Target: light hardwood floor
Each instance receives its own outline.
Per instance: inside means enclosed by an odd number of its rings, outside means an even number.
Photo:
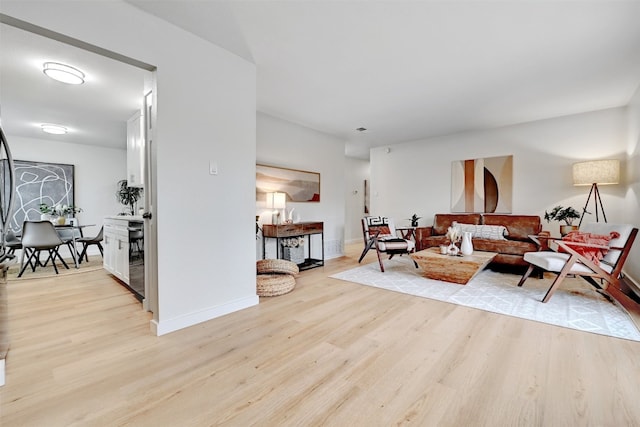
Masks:
[[[514,318],[327,278],[329,274],[356,266],[361,245],[353,245],[345,258],[327,261],[325,267],[302,272],[295,290],[288,295],[261,299],[260,305],[158,338],[149,334],[149,315],[141,310],[136,299],[102,271],[66,277],[64,281],[47,279],[27,280],[9,283],[11,347],[7,361],[7,385],[0,388],[0,426],[211,426],[385,426],[410,424],[420,426],[640,426],[640,344]],[[375,254],[368,254],[366,261],[374,262]]]

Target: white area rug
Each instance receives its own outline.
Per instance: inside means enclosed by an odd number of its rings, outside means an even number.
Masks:
[[[581,278],[566,278],[547,304],[540,303],[555,276],[549,275],[543,279],[529,278],[521,289],[517,287],[520,275],[498,273],[490,270],[483,270],[466,285],[461,285],[429,279],[422,276],[420,268],[416,269],[408,256],[384,261],[385,273],[380,272],[377,262],[335,274],[330,277],[356,283],[498,313],[594,333],[637,341],[640,341],[640,333],[624,309],[616,302],[611,302]]]

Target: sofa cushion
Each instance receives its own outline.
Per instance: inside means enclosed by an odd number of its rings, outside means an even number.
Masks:
[[[537,235],[542,229],[541,221],[539,216],[529,215],[513,215],[491,214],[484,214],[482,223],[488,225],[500,225],[505,226],[508,232],[508,238],[510,239],[524,241],[529,241],[529,235]]]
[[[418,249],[420,250],[432,247],[440,246],[441,245],[448,244],[448,239],[443,235],[438,236],[423,237],[419,241]]]
[[[397,238],[389,238],[387,239],[378,240],[378,248],[382,251],[400,251],[405,250],[411,252],[415,249],[415,245],[414,241]]]
[[[502,254],[517,255],[521,256],[528,252],[537,251],[537,246],[531,241],[527,242],[515,240],[501,240],[479,239],[472,239],[474,250],[493,252],[501,253]]]
[[[473,225],[481,224],[481,214],[437,214],[434,216],[433,235],[445,235],[449,227],[455,222],[469,224],[475,224]]]
[[[505,240],[505,235],[508,234],[506,227],[499,225],[481,225],[465,224],[455,223],[460,228],[462,232],[472,232],[472,238],[479,238],[493,240]]]

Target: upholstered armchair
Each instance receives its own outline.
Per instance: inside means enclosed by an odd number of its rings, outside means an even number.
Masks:
[[[390,259],[395,255],[409,254],[415,251],[415,242],[411,240],[400,238],[397,236],[393,220],[386,217],[378,217],[368,216],[361,219],[363,233],[364,247],[363,251],[358,261],[360,263],[370,249],[375,249],[377,254],[380,270],[384,273],[384,267],[381,256],[382,253],[388,254]],[[414,266],[418,267],[414,260]]]
[[[580,276],[598,289],[603,289],[616,297],[622,294],[620,279],[623,267],[638,232],[637,228],[627,224],[591,223],[582,225],[579,231],[570,233],[562,239],[549,239],[549,251],[526,252],[523,259],[529,263],[529,267],[519,282],[518,286],[522,286],[535,268],[558,275],[557,276],[541,302],[547,302],[568,274]]]

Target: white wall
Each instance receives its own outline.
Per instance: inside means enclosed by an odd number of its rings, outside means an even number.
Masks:
[[[25,138],[7,135],[14,159],[21,160],[70,164],[74,165],[74,205],[83,209],[76,216],[80,224],[96,224],[95,228],[88,228],[84,230],[85,236],[91,236],[97,233],[104,217],[108,215],[115,215],[121,211],[122,206],[117,201],[115,195],[118,181],[126,177],[126,150],[66,143],[46,138],[38,139]],[[99,254],[97,247],[93,245],[89,247],[89,254]]]
[[[76,215],[81,224],[100,224],[105,216],[118,214],[123,206],[118,203],[115,196],[118,181],[126,177],[126,150],[66,143],[45,138],[39,139],[25,138],[7,135],[13,158],[17,160],[70,164],[74,165],[74,205],[84,210]]]
[[[528,123],[485,131],[470,132],[412,142],[390,147],[389,154],[383,147],[371,149],[372,214],[404,219],[415,212],[423,218],[420,225],[431,225],[435,213],[450,212],[451,161],[458,160],[509,155],[514,155],[513,198],[513,213],[540,215],[557,205],[572,206],[581,211],[587,199],[589,188],[572,186],[572,163],[584,160],[608,158],[627,159],[628,144],[627,108],[617,108]],[[638,185],[636,181],[634,188],[636,198],[634,202],[625,185],[601,186],[601,194],[608,222],[630,222],[629,216],[635,212],[637,221],[637,205]],[[544,228],[559,236],[557,221],[550,224],[543,222]],[[627,261],[630,270],[637,271],[638,258]],[[592,215],[585,217],[585,222],[595,221]]]
[[[366,215],[364,212],[365,195],[364,190],[364,181],[369,179],[369,161],[365,160],[347,157],[345,160],[345,179],[344,196],[346,201],[345,226],[345,242],[348,243],[362,242],[363,237],[362,235],[361,218]]]
[[[338,138],[280,119],[261,113],[257,113],[257,142],[256,163],[320,173],[320,203],[287,203],[287,210],[295,207],[294,216],[299,216],[301,221],[324,221],[325,259],[341,256],[343,252],[345,205],[344,189],[345,185],[344,168],[345,161],[344,152],[344,142]],[[271,223],[271,215],[266,211],[265,202],[256,202],[256,215],[261,215],[261,222]],[[267,258],[275,258],[275,244],[270,241],[267,246]],[[262,242],[258,241],[257,257],[261,258]],[[314,251],[320,249],[313,246]],[[255,187],[252,192],[255,196]]]
[[[629,129],[627,150],[626,173],[626,178],[627,190],[625,200],[625,222],[633,224],[640,229],[640,88],[638,88],[629,105],[628,110]],[[640,290],[640,235],[636,240],[628,260],[625,265],[625,272],[633,279]]]
[[[158,237],[158,305],[151,328],[159,335],[259,303],[255,291],[254,225],[255,151],[255,66],[237,56],[123,2],[9,1],[0,3],[2,13],[136,59],[157,66],[155,99],[157,112],[154,144],[155,148],[157,197],[155,215]],[[208,173],[210,159],[218,162],[219,173],[216,177]]]

